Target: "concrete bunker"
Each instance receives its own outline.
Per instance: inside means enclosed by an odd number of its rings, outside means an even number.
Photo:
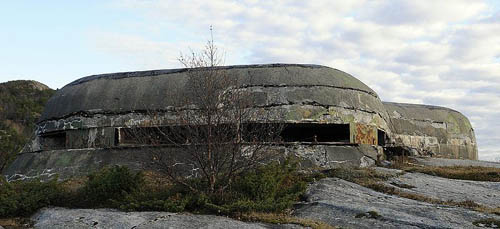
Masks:
[[[395,151],[406,151],[406,153],[421,155],[426,155],[430,154],[437,157],[442,157],[460,159],[467,159],[478,160],[478,155],[476,141],[474,131],[468,119],[463,115],[457,111],[448,108],[436,106],[411,104],[383,102],[384,106],[386,107],[392,123],[392,142],[388,147],[398,148]]]
[[[332,168],[344,165],[367,166],[384,157],[383,148],[402,146],[447,157],[477,159],[477,149],[474,136],[468,120],[459,113],[453,113],[458,119],[445,121],[456,126],[448,131],[438,131],[441,119],[435,118],[434,109],[421,112],[422,117],[412,118],[425,120],[431,119],[437,122],[421,122],[410,125],[401,124],[413,117],[399,110],[398,104],[383,103],[373,90],[351,75],[333,68],[316,65],[284,64],[268,64],[221,67],[217,69],[239,80],[236,89],[249,91],[255,99],[252,109],[256,112],[265,113],[271,120],[252,120],[245,123],[245,128],[254,128],[258,125],[284,125],[278,150],[287,155],[295,155],[305,159],[313,166]],[[60,174],[60,178],[84,174],[110,164],[121,164],[136,169],[147,169],[142,162],[150,159],[141,151],[142,147],[159,143],[169,153],[176,153],[176,147],[186,141],[181,135],[169,136],[168,132],[188,127],[178,124],[180,104],[178,100],[191,83],[188,78],[185,69],[115,73],[90,76],[74,81],[61,89],[49,100],[37,125],[32,141],[24,148],[15,161],[4,173],[11,179],[21,179],[25,177],[43,177]],[[129,133],[133,130],[139,130],[158,136],[154,142],[140,141]],[[419,144],[429,142],[439,141],[438,148]],[[458,147],[461,153],[447,153],[454,147]],[[243,136],[247,142],[258,140]],[[467,147],[461,147],[461,141],[466,141]],[[414,140],[422,138],[418,144]],[[163,133],[155,134],[159,129]],[[188,128],[204,128],[191,126]]]

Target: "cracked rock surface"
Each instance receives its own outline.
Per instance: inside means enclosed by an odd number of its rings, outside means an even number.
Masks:
[[[494,182],[474,181],[450,179],[418,173],[406,173],[400,176],[389,179],[386,184],[397,188],[405,192],[414,193],[437,199],[440,199],[444,201],[451,200],[458,202],[470,200],[482,205],[493,208],[500,207],[500,182]],[[409,188],[399,188],[405,186]]]
[[[297,208],[294,214],[298,217],[309,218],[321,220],[327,223],[345,228],[477,228],[473,224],[474,221],[482,219],[492,218],[500,220],[500,216],[482,213],[458,207],[452,207],[427,203],[384,194],[338,178],[327,178],[319,181],[310,186],[307,193],[307,201]]]
[[[303,228],[296,225],[278,225],[258,223],[250,223],[239,221],[225,217],[209,215],[197,215],[162,212],[125,212],[109,209],[76,209],[54,208],[46,208],[41,210],[31,218],[35,223],[34,228],[48,228],[52,229],[63,228],[125,228],[129,229],[170,228],[183,228],[187,229],[194,228],[238,228],[242,229],[275,228]]]

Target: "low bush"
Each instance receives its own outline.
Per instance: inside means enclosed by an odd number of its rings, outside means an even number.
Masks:
[[[135,173],[124,167],[117,166],[105,168],[89,175],[86,179],[80,179],[76,182],[67,181],[59,184],[55,179],[49,182],[31,181],[7,183],[3,178],[0,182],[0,217],[28,216],[42,207],[51,206],[58,206],[72,208],[116,208],[127,211],[164,211],[175,212],[188,211],[196,213],[208,213],[232,216],[240,216],[244,213],[256,212],[277,213],[282,213],[291,208],[294,203],[300,199],[306,189],[308,181],[315,179],[315,177],[298,173],[297,164],[287,161],[283,163],[271,163],[237,177],[231,186],[224,193],[208,194],[201,192],[193,192],[182,185],[172,184],[160,185],[147,183],[142,173]],[[195,185],[203,185],[200,180],[194,179],[188,181]],[[67,186],[77,182],[81,187],[77,188]]]
[[[47,182],[43,182],[36,180],[8,182],[2,177],[0,177],[0,217],[5,217],[28,216],[37,211],[38,209],[49,206],[73,207],[113,207],[116,201],[122,201],[127,195],[139,189],[143,181],[140,173],[134,174],[125,167],[114,166],[116,167],[106,168],[90,175],[82,187],[76,190],[72,190],[63,183],[58,183],[56,178]]]
[[[227,208],[232,212],[247,212],[251,211],[268,212],[280,212],[292,206],[306,190],[307,184],[306,179],[307,175],[297,173],[297,164],[288,161],[280,164],[272,163],[262,167],[254,171],[250,171],[237,179],[231,188],[230,192],[233,198],[222,205]],[[234,202],[235,198],[239,201]]]
[[[183,185],[178,185],[174,184],[164,188],[160,191],[147,186],[137,192],[133,192],[126,196],[122,202],[116,202],[120,209],[130,211],[168,211],[172,212],[187,211],[201,213],[208,213],[224,215],[237,215],[248,212],[271,212],[278,213],[290,208],[300,197],[305,191],[307,186],[307,182],[310,177],[299,173],[297,167],[297,163],[292,163],[288,160],[283,163],[272,163],[246,173],[236,178],[232,185],[223,193],[209,194],[201,192],[193,192],[189,190]],[[199,179],[191,179],[191,186],[198,186],[203,185]]]
[[[0,177],[0,217],[26,216],[30,215],[39,209],[43,207],[55,204],[58,200],[62,191],[62,190],[55,179],[48,182],[41,182],[36,180],[21,182],[22,181],[9,183],[2,177]]]
[[[88,180],[81,189],[77,191],[77,197],[78,201],[76,203],[83,207],[117,207],[113,205],[117,202],[124,201],[124,198],[128,195],[139,190],[139,189],[144,183],[142,173],[134,173],[124,166],[114,166],[105,168],[88,176]]]

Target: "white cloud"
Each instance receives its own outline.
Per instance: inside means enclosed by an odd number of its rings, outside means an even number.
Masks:
[[[211,24],[215,29],[216,40],[229,53],[227,64],[286,62],[323,64],[345,71],[355,76],[374,89],[384,100],[400,102],[425,103],[450,107],[456,109],[470,117],[476,131],[481,155],[499,155],[500,137],[500,30],[499,12],[485,1],[476,0],[364,1],[263,1],[253,0],[231,1],[218,0],[208,1],[195,0],[189,1],[117,0],[115,6],[141,14],[147,26],[166,23],[177,27],[194,38],[183,42],[153,41],[144,34],[135,35],[111,33],[102,33],[97,36],[97,45],[100,49],[117,55],[139,66],[163,66],[158,60],[170,59],[174,61],[180,51],[188,47],[197,48],[204,40]]]
[[[178,47],[173,44],[166,42],[155,42],[139,36],[119,34],[108,32],[100,32],[98,33],[90,34],[91,39],[93,39],[97,50],[104,53],[113,53],[117,57],[128,63],[132,63],[134,67],[140,67],[137,70],[156,68],[161,68],[167,66],[174,66],[178,65],[176,59],[179,55]]]
[[[408,1],[389,0],[387,1],[372,1],[364,8],[363,12],[365,16],[364,19],[377,22],[383,24],[405,24],[430,25],[444,23],[459,22],[470,18],[476,16],[487,7],[483,1],[471,0],[430,0]]]

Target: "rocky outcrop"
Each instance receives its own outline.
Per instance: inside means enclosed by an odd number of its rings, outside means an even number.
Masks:
[[[453,207],[422,202],[384,194],[372,190],[347,181],[335,178],[327,178],[317,182],[311,186],[307,192],[307,201],[302,204],[294,213],[295,216],[315,219],[323,221],[333,225],[349,228],[476,228],[473,222],[483,219],[493,218],[500,221],[500,216],[482,213],[458,207]],[[500,195],[499,190],[491,186],[490,192],[496,192],[496,196]],[[471,197],[474,193],[464,193]]]
[[[295,217],[315,220],[344,228],[476,228],[485,224],[480,222],[487,219],[492,222],[500,222],[500,215],[491,214],[481,210],[441,204],[434,204],[382,193],[338,178],[325,178],[313,183],[308,187],[304,201],[296,204],[292,213]],[[90,227],[103,228],[162,228],[166,227],[205,228],[302,228],[297,225],[278,225],[242,222],[224,217],[205,215],[196,215],[180,213],[152,212],[123,212],[107,209],[75,209],[51,208],[41,210],[32,217],[36,228],[86,228]],[[486,208],[494,209],[500,207],[500,183],[450,179],[418,173],[403,173],[401,170],[375,167],[376,172],[391,175],[390,179],[384,182],[385,185],[404,192],[437,200],[458,202],[465,201],[470,201]],[[444,165],[450,165],[458,160],[432,159]]]
[[[250,223],[239,221],[225,217],[209,215],[202,215],[182,214],[163,212],[123,212],[110,209],[75,209],[53,208],[47,208],[41,210],[32,217],[34,224],[34,228],[44,229],[75,228],[73,229],[86,228],[111,228],[142,229],[165,228],[182,228],[186,229],[205,228],[222,228],[261,229],[270,228],[304,228],[297,225],[278,225],[259,223]]]
[[[447,205],[433,204],[384,194],[338,178],[326,178],[311,184],[306,193],[306,200],[296,205],[293,213],[294,217],[310,219],[345,228],[475,228],[484,224],[477,223],[483,220],[500,221],[500,216],[481,212],[461,207],[454,207]],[[185,213],[151,212],[123,212],[111,209],[80,209],[44,208],[31,217],[35,228],[182,228],[303,228],[294,224],[280,225],[243,222],[225,217],[209,215],[196,215]],[[490,208],[500,207],[500,187],[498,182],[485,182],[454,180],[436,177],[418,173],[407,173],[402,175],[400,170],[376,168],[379,173],[400,174],[388,180],[385,184],[410,193],[441,200],[458,202],[468,200]]]
[[[393,187],[402,191],[445,201],[452,200],[455,202],[472,201],[478,204],[492,208],[500,207],[500,182],[491,182],[447,179],[440,177],[428,175],[420,173],[406,173],[402,175],[394,177],[385,182],[388,186]]]

